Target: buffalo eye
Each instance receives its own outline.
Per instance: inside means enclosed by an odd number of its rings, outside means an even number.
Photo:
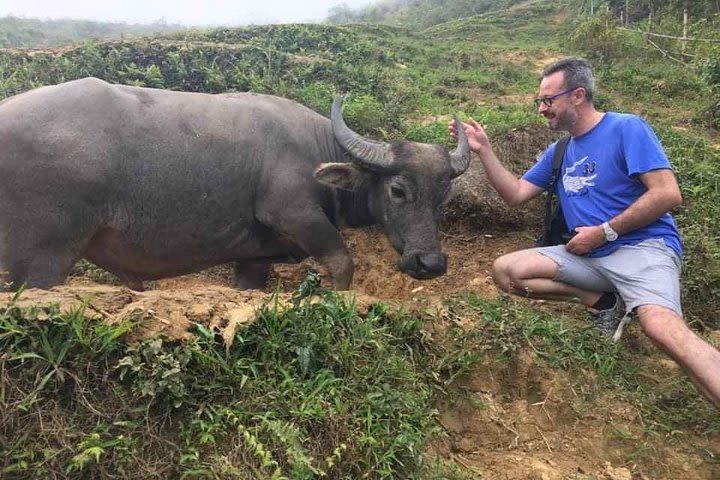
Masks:
[[[392,198],[396,200],[404,201],[408,198],[404,189],[398,186],[394,185],[390,187],[390,193]]]

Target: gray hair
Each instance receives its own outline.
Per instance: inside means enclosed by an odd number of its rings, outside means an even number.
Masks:
[[[583,87],[585,89],[587,102],[592,103],[595,91],[595,79],[592,70],[591,64],[586,60],[582,58],[570,57],[555,62],[543,70],[542,77],[546,77],[559,71],[564,72],[564,81],[566,89]]]

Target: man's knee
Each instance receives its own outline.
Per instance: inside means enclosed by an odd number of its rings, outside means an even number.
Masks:
[[[532,249],[513,252],[499,257],[493,262],[492,269],[493,280],[499,288],[508,293],[516,293],[526,291],[526,284],[528,280],[542,278],[554,278],[557,272],[558,266],[554,261],[538,253]]]
[[[653,342],[662,346],[681,345],[685,342],[688,337],[694,335],[679,314],[668,308],[657,305],[642,305],[637,308],[637,313],[640,324],[643,331]]]
[[[508,255],[504,255],[495,259],[492,265],[492,277],[494,282],[499,288],[505,292],[510,293],[513,285],[512,272],[511,266],[512,262],[508,261]]]

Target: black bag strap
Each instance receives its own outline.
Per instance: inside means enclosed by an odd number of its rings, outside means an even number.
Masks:
[[[560,167],[570,139],[570,136],[563,136],[557,143],[553,159],[553,164],[552,177],[548,187],[548,191],[555,195],[555,191],[554,187],[559,177]]]
[[[556,198],[555,186],[559,177],[560,169],[562,162],[570,137],[571,136],[563,136],[557,143],[554,154],[553,161],[553,167],[551,179],[548,185],[546,197],[546,210],[544,231],[547,239],[550,233],[552,221],[559,207],[559,203]]]

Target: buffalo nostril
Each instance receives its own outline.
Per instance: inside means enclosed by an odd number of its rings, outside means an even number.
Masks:
[[[418,257],[418,264],[423,268],[431,271],[442,270],[446,270],[446,259],[445,255],[439,254],[419,254]]]
[[[440,275],[446,273],[447,265],[446,256],[443,254],[418,254],[417,257],[418,270],[422,272],[436,274]]]
[[[439,253],[414,253],[403,256],[399,264],[400,270],[417,279],[427,279],[436,277],[445,274],[447,268],[446,255]]]

